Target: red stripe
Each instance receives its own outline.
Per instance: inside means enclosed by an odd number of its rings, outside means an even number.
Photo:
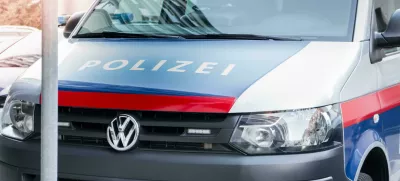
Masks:
[[[59,106],[78,107],[88,108],[107,109],[136,110],[159,111],[168,111],[191,112],[227,113],[229,112],[234,103],[235,98],[231,97],[214,97],[192,96],[177,96],[155,95],[133,94],[105,93],[85,92],[59,91]]]
[[[344,128],[352,125],[357,124],[362,121],[372,118],[375,114],[379,114],[385,112],[394,108],[400,106],[400,83],[398,85],[385,89],[378,91],[377,92],[360,97],[341,104],[342,110]]]
[[[380,98],[381,108],[381,112],[385,112],[396,107],[400,106],[400,85],[397,85],[378,92],[379,100]]]
[[[347,127],[352,125],[357,124],[362,121],[371,118],[375,114],[380,111],[380,104],[378,96],[375,92],[374,94],[371,94],[361,97],[355,99],[347,102],[342,103],[341,106],[343,119],[343,123],[344,127]]]

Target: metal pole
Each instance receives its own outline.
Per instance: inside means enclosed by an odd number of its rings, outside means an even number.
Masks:
[[[58,172],[58,34],[58,25],[57,18],[58,0],[42,0],[42,97],[42,106],[41,113],[42,117],[41,124],[41,181],[56,181]]]

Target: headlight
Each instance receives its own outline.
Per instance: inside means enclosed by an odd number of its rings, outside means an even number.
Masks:
[[[318,149],[322,149],[342,143],[342,122],[340,108],[338,105],[333,105],[320,108],[290,111],[259,114],[253,114],[242,116],[232,136],[230,143],[232,146],[247,154],[268,154],[291,153],[313,151]]]
[[[33,133],[34,129],[34,109],[35,107],[33,103],[25,101],[17,100],[12,100],[8,97],[5,104],[3,111],[0,118],[1,124],[1,133],[2,135],[16,139],[23,140]]]

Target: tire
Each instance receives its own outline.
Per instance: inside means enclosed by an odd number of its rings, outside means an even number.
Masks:
[[[373,181],[372,177],[365,173],[360,172],[362,173],[359,174],[358,180],[356,181]]]

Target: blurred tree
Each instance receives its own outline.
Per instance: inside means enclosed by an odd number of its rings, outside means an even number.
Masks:
[[[41,29],[41,5],[40,1],[36,0],[35,1],[29,0],[0,0],[0,25],[18,25],[29,26]]]

